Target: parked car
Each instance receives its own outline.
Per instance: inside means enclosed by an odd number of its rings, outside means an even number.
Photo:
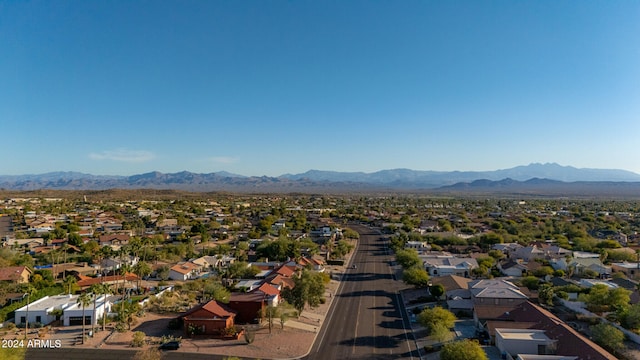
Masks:
[[[170,341],[160,345],[159,349],[162,350],[177,350],[180,346],[180,342],[178,341]]]

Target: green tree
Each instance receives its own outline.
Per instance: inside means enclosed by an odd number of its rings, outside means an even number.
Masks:
[[[68,294],[74,294],[77,288],[77,279],[73,276],[68,276],[63,279],[64,288],[68,290]]]
[[[440,353],[440,360],[488,360],[488,357],[478,342],[475,340],[464,339],[466,340],[455,341],[444,345]]]
[[[141,308],[137,302],[128,301],[122,301],[114,305],[113,307],[117,314],[116,320],[117,318],[118,323],[122,324],[126,324],[128,329],[130,330],[132,325],[135,320],[135,316]]]
[[[349,239],[359,239],[360,237],[359,233],[349,228],[346,228],[342,230],[342,234],[344,238]]]
[[[149,264],[144,261],[140,261],[136,263],[133,268],[133,272],[138,276],[138,288],[140,288],[140,283],[141,279],[151,274],[153,270]]]
[[[432,296],[439,300],[442,295],[444,295],[445,291],[445,290],[444,286],[440,284],[435,284],[437,285],[434,285],[429,288],[429,292],[430,292]]]
[[[162,280],[166,281],[169,277],[170,272],[170,268],[166,265],[161,267],[157,270],[157,276]]]
[[[77,299],[77,304],[81,305],[82,309],[82,344],[84,344],[85,336],[86,332],[85,331],[86,324],[85,323],[85,309],[92,301],[92,297],[90,293],[84,292]],[[94,322],[94,320],[92,317],[92,322]]]
[[[440,343],[444,343],[453,339],[455,335],[445,324],[437,323],[432,325],[429,336],[434,340]]]
[[[630,306],[624,311],[622,313],[620,317],[621,323],[624,327],[633,331],[636,331],[640,329],[640,303],[637,303]]]
[[[453,328],[454,324],[457,319],[455,315],[449,311],[439,306],[431,308],[425,308],[417,317],[418,323],[425,327],[430,335],[434,328],[438,324],[445,327],[449,329]]]
[[[421,264],[421,261],[416,250],[414,249],[402,250],[396,250],[396,259],[397,263],[401,265],[404,269],[408,269]]]
[[[325,284],[329,279],[324,274],[311,271],[304,269],[299,277],[294,277],[294,287],[291,289],[286,287],[283,291],[283,296],[286,301],[295,307],[299,315],[303,311],[306,305],[308,305],[313,308],[319,305],[324,298]]]
[[[624,347],[624,340],[625,336],[623,332],[611,325],[605,323],[601,323],[590,327],[591,332],[593,340],[600,345],[609,349],[615,350],[620,349]]]
[[[429,276],[425,269],[416,266],[411,268],[405,269],[403,272],[403,280],[407,285],[412,285],[417,288],[423,288],[428,286],[429,280]]]
[[[539,287],[538,292],[538,297],[541,304],[552,305],[553,305],[553,299],[555,295],[554,287],[550,284],[543,284]]]
[[[537,290],[539,286],[540,280],[540,279],[534,276],[527,276],[521,280],[523,286],[524,286],[531,290]]]

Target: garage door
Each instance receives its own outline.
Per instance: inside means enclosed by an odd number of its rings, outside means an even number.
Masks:
[[[70,317],[69,320],[69,324],[72,326],[78,325],[82,325],[83,323],[81,315],[80,317]],[[91,315],[87,315],[89,316],[85,316],[85,324],[91,324]]]

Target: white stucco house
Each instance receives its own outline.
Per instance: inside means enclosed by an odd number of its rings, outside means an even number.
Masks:
[[[61,318],[63,326],[82,325],[83,311],[86,325],[97,325],[105,312],[110,312],[112,304],[106,295],[101,296],[96,299],[96,310],[95,319],[93,319],[94,302],[93,301],[83,309],[81,305],[77,303],[78,299],[78,295],[58,295],[56,296],[47,296],[33,302],[28,305],[28,319],[30,324],[38,324],[46,325],[56,320],[56,316],[52,315],[51,311],[55,309],[60,309],[64,312]],[[21,324],[26,323],[27,317],[27,305],[15,311],[15,324]]]

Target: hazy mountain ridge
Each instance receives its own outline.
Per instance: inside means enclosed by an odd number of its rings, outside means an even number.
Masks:
[[[640,181],[640,175],[626,170],[608,169],[582,169],[569,166],[562,166],[555,163],[544,164],[534,163],[524,166],[518,166],[513,168],[491,171],[453,171],[449,172],[433,171],[425,171],[402,169],[384,170],[372,173],[364,173],[360,172],[346,173],[327,171],[311,170],[301,174],[281,176],[290,179],[297,179],[306,178],[312,180],[337,181],[347,181],[382,184],[388,184],[399,183],[408,185],[412,184],[419,187],[437,187],[455,184],[461,182],[469,182],[480,179],[497,181],[502,179],[509,178],[520,181],[525,181],[532,178],[543,178],[568,182],[579,181]]]
[[[189,191],[275,192],[295,192],[332,191],[340,192],[385,190],[390,191],[482,191],[505,189],[528,191],[540,191],[551,188],[580,188],[586,190],[598,190],[588,182],[599,183],[607,189],[622,189],[628,191],[640,182],[640,175],[625,170],[582,169],[554,164],[530,164],[509,169],[481,172],[470,172],[456,171],[448,172],[401,169],[384,170],[372,173],[310,170],[301,174],[287,174],[279,177],[257,176],[244,176],[223,172],[203,174],[185,171],[174,173],[151,172],[129,176],[116,176],[94,175],[77,172],[55,172],[37,175],[0,176],[0,188],[14,190],[38,190],[42,189],[65,190],[150,189],[169,189]]]

